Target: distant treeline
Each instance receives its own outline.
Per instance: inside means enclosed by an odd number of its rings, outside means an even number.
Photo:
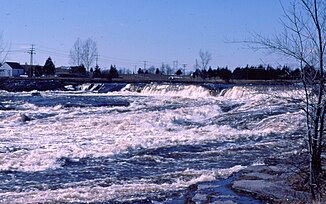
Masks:
[[[275,68],[269,65],[265,66],[264,65],[252,66],[248,65],[244,67],[237,67],[232,71],[227,68],[229,67],[220,67],[214,68],[210,67],[208,69],[197,69],[191,73],[192,78],[213,79],[221,79],[226,81],[233,80],[296,80],[301,79],[302,73],[299,68],[293,69],[287,66],[277,67]],[[59,77],[77,77],[104,78],[108,79],[117,78],[121,75],[126,74],[122,70],[118,70],[115,65],[111,65],[109,70],[101,70],[98,65],[88,71],[86,71],[85,65],[75,66],[70,66],[69,69],[63,68],[55,68],[54,64],[51,58],[49,56],[44,66],[33,66],[32,71],[30,66],[27,66],[26,72],[31,76],[32,72],[35,77],[48,76],[55,75]],[[148,69],[139,68],[136,74],[141,74],[171,75],[184,75],[185,70],[179,69],[173,69],[168,65],[162,65],[161,69],[152,66]],[[319,72],[313,67],[305,67],[303,70],[305,77],[310,76],[319,77]]]
[[[237,67],[232,71],[227,68],[228,67],[222,68],[219,67],[215,69],[210,68],[207,70],[202,70],[198,69],[191,75],[195,78],[200,77],[204,79],[208,78],[210,79],[215,78],[219,78],[225,80],[235,79],[236,80],[275,80],[279,79],[292,80],[300,79],[301,73],[300,69],[295,69],[293,70],[286,66],[274,68],[268,64],[266,67],[262,65],[256,66],[247,66],[245,67]]]

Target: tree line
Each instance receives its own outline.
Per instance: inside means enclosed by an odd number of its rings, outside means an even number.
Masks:
[[[250,66],[248,65],[244,67],[237,67],[232,71],[227,68],[229,67],[218,67],[214,69],[210,66],[208,70],[204,69],[195,69],[197,70],[191,74],[195,78],[199,77],[205,79],[222,79],[227,81],[232,79],[235,80],[292,80],[298,80],[301,76],[301,72],[299,68],[295,69],[291,69],[287,66],[279,67],[275,68],[269,65],[265,66],[264,65],[254,66]]]

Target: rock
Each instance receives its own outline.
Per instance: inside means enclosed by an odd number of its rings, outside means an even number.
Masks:
[[[208,200],[208,196],[205,194],[198,193],[196,194],[195,195],[192,199],[192,201],[194,201],[196,203],[203,203],[207,201]]]
[[[260,173],[250,172],[246,174],[242,177],[245,177],[247,179],[257,179],[270,180],[276,177],[274,176],[276,175],[265,174],[267,173]]]
[[[41,93],[38,91],[35,90],[31,91],[31,96],[41,96]]]
[[[309,197],[309,194],[306,192],[292,190],[290,186],[284,184],[276,183],[272,181],[258,180],[239,180],[241,181],[236,181],[234,182],[232,187],[237,190],[240,191],[250,193],[254,195],[256,195],[260,198],[267,199],[280,202],[283,201],[283,202],[287,201],[289,202],[298,203],[306,201]]]
[[[275,165],[269,166],[266,165],[252,166],[239,172],[239,176],[232,182],[231,188],[236,191],[247,194],[252,195],[260,199],[267,200],[274,202],[281,203],[304,203],[309,201],[309,193],[305,191],[298,189],[294,189],[288,181],[287,179],[292,175],[296,175],[298,173],[293,170],[293,167],[288,166],[284,164]]]
[[[31,121],[31,118],[24,114],[20,114],[20,121],[23,122]]]

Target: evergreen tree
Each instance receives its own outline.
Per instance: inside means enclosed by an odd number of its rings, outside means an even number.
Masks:
[[[144,74],[144,72],[140,67],[137,72],[139,74]]]
[[[101,75],[101,71],[98,65],[96,65],[95,70],[93,72],[93,77],[96,78],[100,77]]]
[[[112,64],[110,67],[109,74],[109,78],[118,78],[119,76],[117,69],[116,69],[115,65],[113,66]]]
[[[180,75],[182,75],[182,71],[179,69],[178,69],[175,74],[179,76]]]
[[[48,59],[47,59],[43,68],[44,72],[42,72],[46,75],[54,75],[55,73],[55,66],[51,58],[52,57],[48,57]]]

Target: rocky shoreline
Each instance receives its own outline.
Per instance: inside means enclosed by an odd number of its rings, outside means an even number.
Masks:
[[[312,203],[310,196],[308,185],[307,163],[305,159],[307,157],[300,155],[296,155],[286,159],[265,159],[264,164],[250,166],[235,173],[228,178],[221,181],[213,181],[200,183],[190,186],[186,194],[185,203],[226,203],[230,204],[237,203],[276,203],[297,204]],[[322,189],[323,191],[323,198],[325,199],[326,194],[325,189],[325,182]],[[324,174],[325,179],[326,179],[326,175]]]
[[[258,199],[268,203],[311,203],[309,191],[305,186],[306,180],[305,182],[307,176],[303,174],[300,170],[293,166],[285,163],[267,163],[263,165],[252,166],[242,170],[239,172],[239,176],[232,182],[231,188],[236,192],[252,196]]]

